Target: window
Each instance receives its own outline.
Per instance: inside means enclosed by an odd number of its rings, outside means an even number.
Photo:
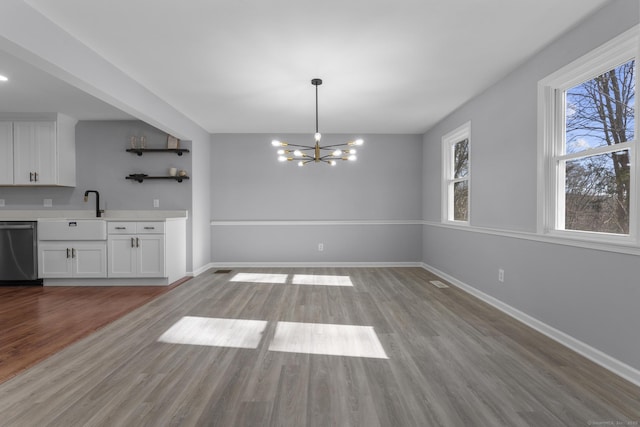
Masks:
[[[469,156],[470,150],[470,122],[469,122],[442,137],[443,168],[442,211],[442,221],[469,225],[470,166]]]
[[[635,240],[637,221],[636,200],[639,192],[636,180],[638,103],[635,93],[637,71],[638,31],[636,27],[543,80],[539,84],[540,143],[539,150],[540,176],[539,231],[598,240]]]

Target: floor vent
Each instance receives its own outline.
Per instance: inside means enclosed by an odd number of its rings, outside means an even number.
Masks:
[[[214,274],[227,274],[231,272],[233,270],[227,269],[221,269],[214,271],[213,275]]]
[[[442,282],[438,280],[437,280],[430,281],[431,284],[439,288],[448,288],[449,286]]]

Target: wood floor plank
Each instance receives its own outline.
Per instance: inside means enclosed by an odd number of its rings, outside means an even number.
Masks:
[[[640,421],[640,389],[455,287],[440,289],[430,284],[429,280],[442,280],[419,268],[265,268],[235,270],[228,274],[204,274],[156,298],[0,384],[0,423],[3,427],[58,426],[324,426],[329,425],[352,426],[568,426],[610,421],[623,423]],[[389,359],[380,359],[269,351],[278,322],[319,323],[373,327]],[[257,348],[238,348],[158,342],[158,337],[186,316],[267,321]],[[354,287],[292,284],[294,274],[349,276]],[[65,289],[44,305],[49,312],[87,305],[93,296],[79,292],[75,304]],[[16,310],[34,315],[39,311],[8,291],[3,301],[15,303],[15,310],[0,302],[0,319],[15,323]],[[237,272],[287,275],[286,283],[231,282]],[[12,344],[32,349],[42,344],[28,343],[31,335],[14,326],[6,328],[15,341],[2,343],[10,360]],[[67,327],[82,320],[80,314],[53,317]],[[108,292],[106,298],[117,306],[119,299]],[[63,333],[49,331],[54,340]]]
[[[286,425],[299,426],[307,424],[307,419],[309,373],[308,364],[302,365],[298,363],[286,363],[280,371],[280,376],[278,383],[276,396],[273,402],[273,410],[270,417],[270,421],[269,425],[272,427],[278,427]]]

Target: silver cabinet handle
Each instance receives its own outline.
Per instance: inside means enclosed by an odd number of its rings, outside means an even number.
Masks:
[[[33,176],[33,172],[30,172],[30,182],[33,182],[34,181]]]
[[[68,248],[66,248],[66,258],[68,259],[70,256],[70,249]]]
[[[133,237],[131,239],[131,246],[132,248],[135,247],[135,241]]]
[[[115,227],[116,230],[126,230],[126,227]]]
[[[76,252],[75,248],[72,248],[72,258],[75,258],[76,256]]]
[[[34,172],[35,180],[37,183],[39,179],[38,178],[38,173],[36,172]]]
[[[139,238],[136,238],[136,247],[139,247]]]
[[[145,230],[153,230],[156,228],[154,227],[144,227]]]

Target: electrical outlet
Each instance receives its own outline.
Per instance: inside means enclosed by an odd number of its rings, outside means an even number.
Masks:
[[[504,282],[504,269],[500,268],[498,271],[498,281],[500,282]]]
[[[153,199],[153,207],[155,208],[159,208],[159,199]]]
[[[0,207],[5,207],[5,201],[4,199],[0,199]]]
[[[323,243],[319,243],[318,246],[318,251],[323,251],[324,249],[324,245]]]
[[[53,206],[52,199],[43,199],[43,207],[51,207]]]

